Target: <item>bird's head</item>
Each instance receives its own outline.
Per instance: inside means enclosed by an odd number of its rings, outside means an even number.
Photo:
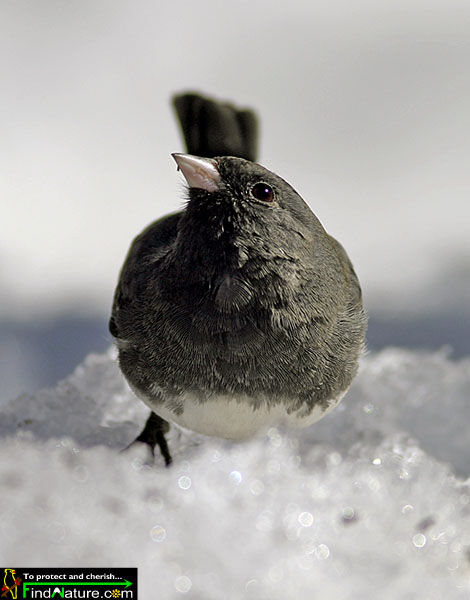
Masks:
[[[180,238],[191,238],[194,244],[208,246],[214,244],[237,248],[240,259],[256,257],[267,259],[278,259],[297,260],[303,252],[311,252],[315,236],[325,236],[323,228],[313,213],[297,192],[282,178],[260,165],[237,157],[204,158],[176,152],[173,156],[189,185],[189,199],[184,216],[181,221]]]

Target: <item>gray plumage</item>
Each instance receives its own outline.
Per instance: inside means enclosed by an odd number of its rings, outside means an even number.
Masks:
[[[175,416],[185,412],[184,400],[188,391],[200,403],[220,395],[242,398],[256,410],[262,405],[283,404],[287,414],[295,412],[306,416],[315,407],[325,408],[348,388],[357,370],[357,360],[363,348],[366,325],[358,279],[343,247],[327,233],[305,202],[287,182],[258,164],[236,156],[216,156],[212,162],[221,178],[215,191],[189,187],[187,207],[181,212],[164,217],[149,226],[134,240],[122,269],[115,296],[109,331],[117,338],[120,366],[129,383],[158,415],[158,406],[165,405]],[[254,186],[261,183],[273,192],[273,201],[264,201],[253,197]],[[232,114],[238,110],[229,106],[229,129],[238,126]],[[219,104],[202,98],[214,112]],[[253,136],[250,136],[248,155],[253,155]]]

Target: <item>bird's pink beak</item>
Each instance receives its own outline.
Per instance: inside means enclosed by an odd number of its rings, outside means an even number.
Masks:
[[[216,165],[216,162],[212,159],[181,153],[173,153],[172,155],[178,166],[182,172],[188,184],[192,188],[198,188],[210,192],[214,192],[218,190],[221,177]]]

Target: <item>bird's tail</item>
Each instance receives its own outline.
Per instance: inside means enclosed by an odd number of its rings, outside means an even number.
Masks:
[[[180,124],[186,147],[188,153],[209,158],[217,156],[234,156],[244,158],[251,161],[256,161],[258,141],[258,120],[256,115],[251,109],[240,109],[228,103],[222,102],[193,93],[185,93],[173,96],[173,105]]]

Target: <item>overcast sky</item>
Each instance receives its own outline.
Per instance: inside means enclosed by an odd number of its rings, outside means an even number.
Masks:
[[[183,149],[168,99],[173,93],[191,88],[259,110],[262,138],[260,162],[289,181],[304,197],[329,232],[344,244],[358,271],[369,306],[384,310],[411,304],[422,310],[466,293],[464,282],[470,279],[470,97],[470,3],[466,0],[392,0],[257,2],[121,0],[2,0],[0,7],[0,196],[1,200],[0,271],[1,315],[34,316],[66,309],[93,312],[108,311],[119,269],[131,240],[150,221],[181,206],[183,184],[169,153]]]

